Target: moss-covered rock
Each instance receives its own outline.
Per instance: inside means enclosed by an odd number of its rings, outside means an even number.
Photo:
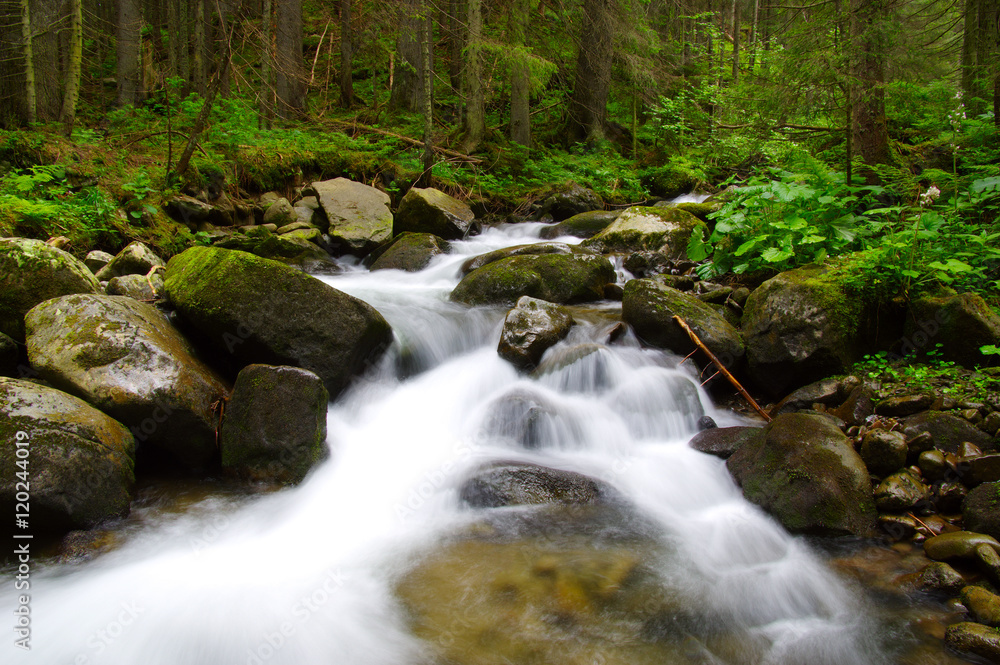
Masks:
[[[917,579],[917,586],[922,589],[952,594],[958,593],[965,585],[964,577],[949,564],[942,562],[932,562],[923,568],[920,572]]]
[[[90,528],[104,520],[128,514],[134,480],[135,445],[132,436],[126,427],[79,399],[55,389],[16,379],[0,378],[0,504],[9,516],[23,510],[14,511],[21,478],[17,475],[27,470],[25,485],[30,484],[30,520],[32,533],[61,532],[76,528]],[[18,449],[29,451],[28,457],[18,455]],[[28,466],[16,464],[28,460]]]
[[[905,438],[901,433],[883,429],[877,429],[867,432],[862,439],[860,454],[870,472],[880,477],[884,477],[897,471],[905,465],[908,452],[908,449]]]
[[[592,237],[605,229],[621,215],[621,210],[593,210],[576,214],[556,224],[543,228],[539,235],[544,239],[554,239],[559,237],[568,236],[586,239]]]
[[[937,561],[944,561],[957,558],[962,559],[970,559],[976,557],[976,548],[985,545],[1000,551],[1000,542],[991,536],[984,534],[968,531],[957,531],[938,535],[928,539],[924,543],[924,553],[929,559]]]
[[[1000,663],[1000,630],[994,629],[979,623],[969,622],[961,622],[948,626],[945,635],[945,642],[948,647],[960,653],[967,654],[973,654],[984,658],[989,662]]]
[[[461,269],[462,274],[467,274],[484,266],[502,259],[517,256],[529,256],[551,254],[573,254],[573,249],[568,244],[553,242],[544,242],[519,245],[503,248],[472,257],[463,262]]]
[[[393,234],[408,232],[433,234],[447,240],[456,240],[476,231],[473,212],[466,204],[434,188],[411,188],[400,202],[393,224]]]
[[[496,261],[470,273],[458,284],[451,294],[451,300],[471,305],[513,305],[521,297],[526,295],[551,302],[563,304],[594,301],[602,299],[605,285],[615,281],[616,275],[611,263],[605,258],[599,256],[554,254],[539,256],[516,256]]]
[[[369,265],[372,271],[388,269],[402,270],[409,272],[417,272],[424,269],[434,257],[448,252],[449,246],[447,241],[433,234],[404,232],[395,237],[386,248],[380,248],[379,256]]]
[[[118,276],[129,275],[147,275],[153,268],[165,266],[165,262],[148,247],[142,243],[137,241],[131,243],[122,250],[105,266],[95,275],[99,281],[106,281]]]
[[[498,348],[499,355],[520,369],[531,369],[537,366],[546,350],[568,335],[574,321],[569,312],[563,307],[527,296],[519,299],[515,307],[509,311],[505,319]]]
[[[492,508],[515,505],[534,505],[550,503],[577,504],[592,503],[610,495],[610,488],[583,474],[531,464],[516,462],[497,462],[489,465],[475,472],[460,488],[460,498],[470,506],[481,508]]]
[[[220,432],[220,445],[223,471],[227,474],[258,481],[299,483],[312,467],[327,456],[326,427],[328,393],[319,377],[313,373],[299,368],[254,364],[244,368],[237,377]]]
[[[962,511],[965,527],[971,531],[982,533],[1000,539],[1000,482],[988,482],[980,485],[969,491],[962,504]]]
[[[91,250],[86,256],[84,260],[85,265],[95,274],[114,259],[114,255],[98,250]]]
[[[127,296],[142,301],[153,301],[161,298],[163,293],[163,282],[162,271],[151,271],[149,275],[130,274],[111,278],[106,288],[107,295],[118,295]]]
[[[670,287],[654,279],[643,279],[626,282],[622,304],[622,319],[632,326],[638,336],[644,341],[655,346],[668,349],[680,355],[686,355],[697,348],[688,334],[672,317],[679,316],[684,320],[702,341],[730,371],[734,371],[744,355],[744,345],[738,332],[717,310],[694,296]]]
[[[1000,597],[984,588],[977,586],[966,586],[961,591],[961,600],[975,621],[993,627],[1000,626]]]
[[[556,221],[562,221],[579,214],[597,210],[603,208],[603,202],[598,194],[592,190],[571,182],[564,185],[561,189],[546,197],[540,204],[538,215],[543,216],[550,215]]]
[[[171,259],[166,274],[167,296],[202,342],[238,368],[255,363],[298,366],[316,373],[323,381],[332,397],[338,395],[355,375],[363,371],[379,356],[392,340],[392,331],[385,319],[371,306],[287,266],[242,252],[196,246]]]
[[[303,195],[316,197],[329,223],[328,233],[334,246],[344,253],[363,256],[391,238],[393,234],[393,216],[390,210],[390,197],[378,189],[343,178],[337,178],[331,180],[315,182],[303,189]]]
[[[978,350],[985,345],[1000,345],[1000,317],[978,294],[964,293],[924,297],[911,302],[904,332],[907,342],[914,347],[903,351],[939,349],[947,359],[956,361],[966,367],[987,366],[995,363],[994,357],[984,355]]]
[[[21,343],[25,341],[24,317],[31,308],[46,300],[64,295],[79,293],[103,293],[101,285],[87,266],[67,252],[50,246],[41,241],[21,238],[1,238],[0,243],[0,332]]]
[[[933,447],[945,452],[958,453],[961,445],[966,442],[972,443],[984,451],[994,451],[996,448],[992,438],[967,421],[950,413],[939,411],[926,411],[903,419],[904,434],[908,440],[912,440],[923,433],[929,433],[932,438]]]
[[[693,231],[697,228],[706,229],[705,223],[689,213],[676,208],[637,207],[626,209],[612,224],[588,240],[583,241],[583,246],[604,252],[630,252],[646,250],[655,250],[673,259],[686,258],[687,245]]]
[[[778,416],[764,428],[764,436],[752,439],[738,449],[727,461],[727,467],[748,500],[758,505],[773,515],[790,531],[803,533],[873,535],[876,517],[868,471],[845,435],[827,418],[819,415],[792,413]]]
[[[151,306],[128,297],[80,294],[50,300],[33,308],[26,317],[28,356],[33,367],[52,384],[80,397],[131,428],[137,440],[139,460],[157,462],[165,455],[172,462],[191,469],[204,469],[215,463],[217,458],[215,434],[217,418],[212,405],[228,396],[228,384],[196,357],[193,348],[169,323],[164,315]]]

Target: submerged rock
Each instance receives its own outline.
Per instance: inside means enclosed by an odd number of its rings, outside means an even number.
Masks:
[[[1000,631],[978,623],[968,622],[961,622],[948,626],[944,640],[948,647],[960,653],[974,654],[995,663],[1000,662]]]
[[[0,504],[8,515],[13,515],[18,492],[30,485],[30,522],[33,533],[59,532],[77,528],[90,528],[107,519],[128,514],[134,481],[135,447],[133,437],[126,427],[78,398],[55,389],[16,379],[0,378]],[[30,457],[19,455],[18,449],[30,450]],[[22,471],[28,479],[19,487]],[[17,465],[19,461],[29,460],[28,465]]]
[[[605,285],[615,281],[615,272],[610,262],[602,256],[553,254],[540,256],[516,256],[496,261],[466,275],[451,294],[451,300],[471,305],[482,305],[493,304],[511,306],[524,295],[560,304],[569,304],[602,300]]]
[[[515,307],[509,311],[505,319],[498,348],[499,355],[519,369],[529,370],[537,366],[546,350],[567,336],[574,322],[573,318],[566,309],[557,305],[533,298],[526,296],[519,299]]]
[[[414,187],[409,190],[400,202],[393,224],[393,235],[407,232],[432,234],[447,240],[457,240],[477,231],[472,210],[464,203],[434,188],[423,189]]]
[[[580,473],[517,462],[499,462],[488,466],[478,471],[462,485],[459,491],[462,501],[473,507],[482,508],[494,508],[503,506],[544,504],[548,503],[579,504],[593,503],[609,495],[610,489],[599,482]]]

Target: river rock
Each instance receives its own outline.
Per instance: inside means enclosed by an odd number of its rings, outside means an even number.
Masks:
[[[457,240],[477,231],[472,210],[464,203],[434,188],[414,188],[410,189],[400,202],[393,224],[393,234],[408,232],[421,233],[430,233],[446,240]]]
[[[135,443],[127,428],[83,401],[56,389],[17,379],[0,378],[0,504],[10,517],[15,513],[15,504],[21,478],[17,474],[27,470],[30,484],[30,523],[33,534],[64,531],[75,528],[90,528],[107,519],[128,514],[134,480]],[[18,457],[18,441],[27,445],[19,449],[30,450],[30,457]],[[18,466],[17,461],[28,459],[28,466]]]
[[[270,234],[260,242],[254,243],[249,251],[259,257],[278,261],[296,269],[309,273],[335,274],[340,271],[339,266],[334,262],[326,251],[315,243],[304,238],[291,235],[280,235]]]
[[[392,341],[392,331],[385,319],[371,306],[285,265],[241,252],[195,246],[171,259],[166,273],[166,288],[169,299],[205,344],[239,368],[252,363],[298,366],[316,373],[323,381],[332,398],[338,395],[355,375],[364,371]]]
[[[574,472],[517,462],[499,462],[480,469],[460,487],[460,498],[470,506],[478,508],[492,508],[515,505],[533,505],[551,503],[584,504],[597,502],[608,494],[608,488],[590,477]]]
[[[164,261],[143,243],[137,241],[131,243],[122,250],[103,268],[95,275],[99,281],[107,281],[114,277],[125,275],[147,275],[154,267],[161,267],[165,265]]]
[[[577,422],[560,414],[558,406],[537,390],[517,388],[497,399],[491,404],[483,420],[482,432],[486,437],[499,439],[529,449],[535,449],[551,443],[556,431],[568,429],[581,437],[585,436]]]
[[[701,431],[692,438],[688,444],[693,449],[722,458],[727,459],[744,445],[751,441],[759,445],[758,439],[764,437],[764,429],[756,427],[735,426],[723,428],[711,428]]]
[[[291,203],[284,197],[279,197],[268,206],[264,213],[262,223],[267,224],[275,224],[279,229],[284,226],[292,223],[298,221],[297,216]]]
[[[566,309],[552,303],[525,296],[519,299],[515,307],[509,311],[505,319],[498,348],[499,355],[519,369],[529,370],[538,365],[544,352],[568,334],[574,322],[573,318]]]
[[[972,531],[986,534],[995,538],[1000,538],[1000,482],[986,482],[969,491],[962,504],[962,513],[966,528]]]
[[[868,420],[874,413],[873,399],[874,393],[867,385],[862,384],[853,389],[841,406],[828,410],[829,414],[839,418],[844,421],[846,426],[860,426],[868,422]]]
[[[95,274],[114,259],[114,255],[100,250],[91,250],[86,256],[84,260],[85,265]]]
[[[451,300],[470,305],[484,305],[491,304],[512,306],[519,298],[526,295],[546,301],[562,304],[569,304],[602,300],[605,284],[614,282],[616,277],[614,269],[609,261],[602,256],[553,254],[540,256],[515,256],[491,263],[466,275],[451,294]]]
[[[627,209],[608,227],[588,240],[583,241],[583,245],[604,252],[618,252],[648,250],[656,250],[671,259],[686,259],[686,248],[692,233],[696,228],[706,229],[705,223],[689,213],[675,208],[632,207]]]
[[[875,413],[888,417],[903,417],[910,416],[930,408],[935,399],[933,395],[927,394],[913,394],[909,395],[896,396],[887,398],[880,401],[875,405]]]
[[[1000,626],[1000,597],[979,586],[966,586],[961,591],[961,600],[975,621],[982,624],[994,627]]]
[[[902,351],[939,349],[947,359],[956,361],[966,367],[985,366],[990,364],[991,358],[982,354],[979,350],[983,345],[1000,345],[1000,317],[979,295],[971,293],[956,294],[951,293],[938,296],[927,296],[911,302],[910,311],[906,318],[905,339],[913,348]]]
[[[944,561],[954,558],[961,558],[970,559],[976,556],[976,548],[981,545],[986,545],[1000,550],[1000,542],[988,535],[969,531],[956,531],[935,536],[925,541],[923,546],[925,555],[931,560]]]
[[[207,223],[217,223],[221,221],[213,206],[194,197],[183,194],[176,194],[165,203],[165,211],[172,219],[185,225],[194,232],[200,225]]]
[[[994,451],[995,447],[991,437],[963,419],[945,412],[931,411],[926,411],[903,419],[904,434],[908,439],[912,439],[925,432],[929,433],[933,440],[933,447],[946,452],[957,453],[962,443],[967,442],[974,444],[984,451]]]
[[[880,477],[894,473],[905,465],[908,453],[908,449],[905,438],[901,433],[882,429],[877,429],[867,432],[862,439],[860,454],[862,459],[870,472]]]
[[[822,404],[826,406],[833,406],[841,404],[846,400],[852,391],[861,384],[860,378],[853,376],[849,376],[841,378],[825,378],[797,389],[780,400],[771,410],[770,415],[774,416],[801,410],[810,410],[814,404]]]
[[[605,229],[620,216],[621,210],[606,211],[602,210],[594,210],[577,214],[554,225],[543,228],[539,235],[543,239],[555,239],[560,237],[569,236],[585,239],[592,237]]]
[[[257,481],[299,483],[312,467],[328,455],[326,443],[326,424],[329,395],[320,378],[314,373],[295,367],[252,364],[239,371],[220,431],[220,443],[223,473]]]
[[[945,635],[945,642],[948,647],[960,653],[974,654],[983,658],[992,663],[1000,663],[1000,631],[979,623],[969,622],[960,622],[947,627]]]
[[[764,428],[764,436],[752,439],[738,449],[727,461],[727,467],[747,499],[772,514],[789,530],[803,533],[873,535],[876,517],[867,469],[847,438],[830,420],[819,415],[793,413],[778,416]]]
[[[191,469],[205,469],[217,459],[215,404],[229,395],[226,382],[196,357],[193,348],[168,322],[165,316],[150,305],[123,296],[71,295],[48,301],[32,309],[26,318],[28,355],[31,363],[47,381],[83,399],[128,426],[137,439],[139,460],[159,462],[164,455],[172,462]]]
[[[585,188],[575,183],[570,183],[565,188],[546,197],[542,202],[539,209],[539,216],[550,215],[556,221],[562,221],[579,214],[597,210],[603,208],[603,203],[599,195],[591,189]]]
[[[21,238],[0,238],[0,332],[21,343],[25,341],[24,317],[31,308],[48,299],[75,293],[103,293],[101,285],[86,265],[65,251],[52,247],[41,241]]]
[[[391,238],[393,234],[393,216],[390,210],[390,197],[378,189],[343,178],[314,182],[303,190],[303,196],[315,196],[329,223],[329,235],[333,244],[342,252],[363,256]]]
[[[370,265],[370,271],[392,269],[410,272],[417,272],[424,269],[435,256],[447,253],[449,248],[447,241],[433,234],[404,232],[395,237],[391,242]]]
[[[118,295],[127,296],[142,301],[152,301],[162,298],[164,287],[164,281],[162,275],[162,271],[153,269],[149,275],[130,274],[111,278],[106,289],[107,295]]]
[[[962,504],[967,495],[968,491],[961,482],[951,481],[945,481],[936,487],[934,497],[935,506],[940,513],[947,514],[952,514],[960,512]]]
[[[917,478],[907,471],[902,471],[886,477],[877,487],[874,492],[874,496],[876,507],[879,511],[890,512],[905,512],[913,509],[928,498],[928,488]]]
[[[965,585],[964,577],[949,564],[942,562],[932,562],[921,570],[917,579],[917,586],[922,589],[952,594],[958,593]]]
[[[461,270],[462,274],[466,274],[491,263],[514,256],[560,254],[573,254],[571,246],[562,243],[546,242],[513,246],[492,251],[481,255],[475,256],[462,263]]]
[[[628,281],[625,286],[622,307],[622,319],[631,325],[640,338],[651,345],[668,349],[679,355],[686,355],[695,350],[695,344],[681,326],[672,317],[681,316],[701,340],[730,371],[734,371],[744,355],[744,346],[739,334],[715,309],[691,295],[664,285],[652,278]]]

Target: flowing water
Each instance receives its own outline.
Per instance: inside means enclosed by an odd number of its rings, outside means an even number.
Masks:
[[[216,493],[190,500],[184,510],[145,515],[137,508],[119,548],[82,565],[50,564],[32,577],[32,651],[22,653],[5,638],[0,659],[4,663],[155,665],[232,665],[250,663],[314,665],[396,665],[443,662],[456,654],[436,643],[432,617],[414,631],[421,609],[402,603],[396,587],[416,565],[429,577],[437,551],[455,580],[442,597],[460,587],[470,608],[466,622],[493,621],[491,606],[474,600],[476,582],[463,579],[463,552],[477,552],[500,566],[511,541],[474,540],[468,549],[447,549],[467,534],[484,533],[491,514],[516,519],[551,514],[538,507],[475,509],[462,505],[458,489],[474,469],[493,460],[517,460],[591,475],[615,490],[617,509],[593,522],[579,513],[547,519],[598,523],[592,539],[583,525],[564,541],[605,553],[658,552],[642,558],[648,586],[659,586],[712,630],[681,626],[645,662],[848,665],[898,662],[884,621],[861,593],[828,569],[822,558],[742,499],[721,461],[686,447],[701,415],[710,415],[723,426],[740,422],[735,415],[715,409],[686,366],[669,353],[642,348],[631,336],[607,343],[619,311],[610,303],[573,310],[578,324],[568,339],[551,350],[534,376],[521,375],[495,353],[504,311],[467,308],[447,302],[464,258],[505,246],[536,241],[540,224],[520,224],[460,242],[421,273],[371,272],[357,266],[322,280],[375,306],[392,323],[397,341],[381,361],[328,408],[330,457],[299,487],[251,497]],[[575,635],[594,647],[583,655],[567,650],[515,662],[640,662],[640,656],[615,659],[613,643],[622,633]],[[549,530],[547,540],[519,541],[520,552],[565,554]],[[543,621],[539,639],[552,641],[566,627]],[[631,523],[643,542],[615,533],[617,520]],[[610,613],[606,622],[626,631],[631,615]],[[647,642],[658,644],[657,637],[639,611]],[[10,585],[3,586],[0,607],[13,606]],[[463,626],[449,633],[454,644]]]

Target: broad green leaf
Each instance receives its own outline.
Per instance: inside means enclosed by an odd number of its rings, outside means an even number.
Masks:
[[[765,250],[761,256],[766,262],[774,263],[784,261],[794,256],[794,252],[773,247]]]

